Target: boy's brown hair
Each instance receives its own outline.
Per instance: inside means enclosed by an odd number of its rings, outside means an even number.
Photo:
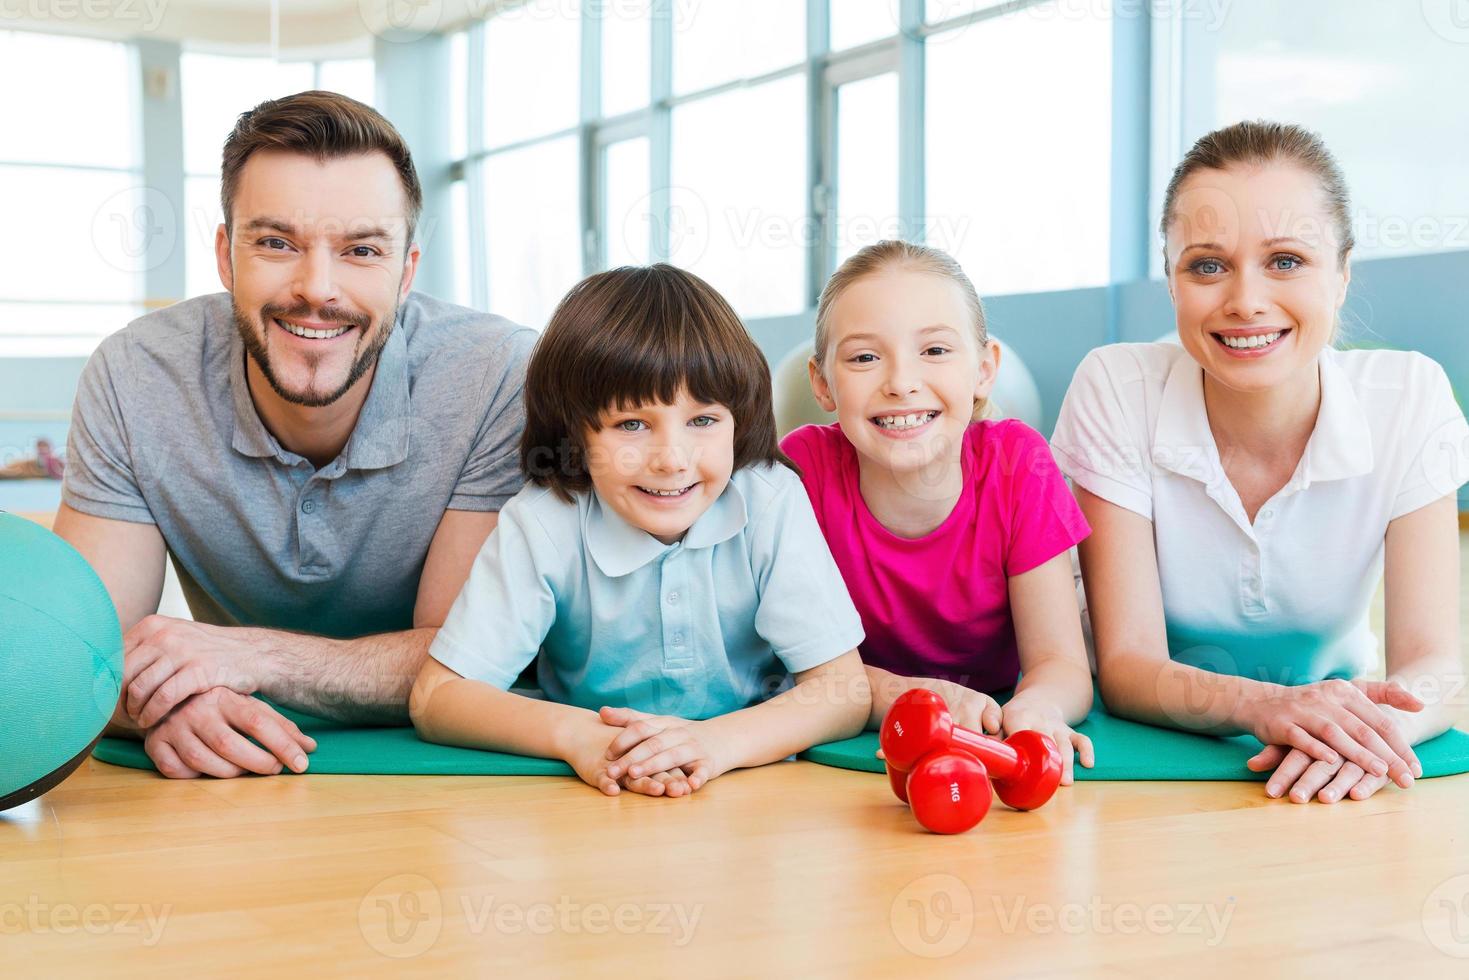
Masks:
[[[624,267],[592,275],[573,287],[558,305],[530,358],[525,385],[526,423],[521,442],[521,468],[529,482],[552,489],[563,501],[592,489],[585,458],[585,435],[598,430],[601,411],[651,403],[671,404],[683,389],[700,402],[722,404],[732,412],[734,423],[734,469],[762,463],[794,465],[779,449],[773,412],[770,372],[765,358],[734,311],[718,292],[697,276],[665,263],[644,267]]]
[[[408,146],[393,125],[374,108],[335,92],[313,90],[263,102],[241,114],[223,147],[221,175],[221,201],[226,229],[232,231],[232,207],[241,171],[251,155],[261,150],[277,150],[308,155],[319,161],[374,152],[384,152],[397,172],[405,195],[406,243],[412,244],[422,208],[422,191]]]

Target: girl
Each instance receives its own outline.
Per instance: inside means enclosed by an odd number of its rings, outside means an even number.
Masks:
[[[1454,719],[1443,703],[1428,709],[1400,685],[1362,679],[1378,664],[1367,608],[1386,564],[1386,670],[1403,685],[1434,684],[1460,675],[1458,555],[1454,492],[1469,473],[1469,431],[1440,366],[1420,354],[1385,350],[1338,351],[1331,346],[1350,277],[1351,231],[1347,190],[1340,169],[1318,137],[1296,126],[1247,121],[1203,136],[1178,165],[1167,188],[1161,226],[1167,275],[1181,344],[1121,344],[1093,350],[1077,370],[1054,433],[1055,450],[1095,531],[1080,552],[1096,647],[1100,689],[1111,711],[1154,723],[1218,734],[1252,733],[1268,746],[1249,763],[1257,771],[1273,769],[1266,792],[1298,802],[1365,799],[1391,779],[1406,788],[1422,770],[1410,746],[1445,731]]]
[[[978,421],[999,367],[999,348],[988,339],[983,309],[969,279],[949,256],[932,248],[887,240],[858,251],[830,278],[819,301],[810,379],[816,399],[839,420],[830,426],[806,426],[789,434],[781,446],[799,465],[822,530],[861,615],[866,637],[861,650],[873,690],[868,727],[877,727],[894,699],[909,687],[929,687],[944,696],[958,723],[991,733],[1033,729],[1050,734],[1062,750],[1065,782],[1071,782],[1073,747],[1086,767],[1093,763],[1091,742],[1071,729],[1090,709],[1092,690],[1068,552],[1089,530],[1040,436],[1018,421]],[[1002,709],[992,695],[1014,686],[1015,695]]]
[[[730,306],[702,280],[669,265],[615,270],[590,277],[563,298],[528,363],[521,465],[530,483],[506,505],[433,645],[410,697],[410,714],[420,736],[430,741],[563,759],[589,784],[612,796],[624,788],[650,795],[682,796],[732,768],[761,765],[860,730],[871,705],[857,648],[862,629],[796,476],[777,447],[767,364]],[[540,651],[536,673],[546,701],[509,693],[510,685]]]

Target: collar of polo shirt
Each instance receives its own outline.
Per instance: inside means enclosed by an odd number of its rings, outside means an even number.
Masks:
[[[411,425],[410,389],[407,344],[401,325],[395,325],[379,356],[368,393],[351,436],[342,454],[343,469],[373,469],[390,467],[404,461],[408,454]],[[264,426],[253,403],[245,373],[245,349],[238,333],[234,332],[230,343],[230,381],[235,418],[232,447],[244,455],[261,458],[274,458],[289,466],[300,458],[286,451]]]
[[[590,502],[585,514],[584,536],[589,553],[604,574],[614,578],[633,573],[671,548],[680,546],[690,549],[711,547],[732,538],[744,528],[747,522],[747,509],[743,495],[732,478],[720,496],[695,522],[677,545],[665,545],[651,534],[628,523],[610,507],[604,506],[594,490],[589,494]]]
[[[1363,409],[1351,385],[1336,361],[1337,352],[1327,347],[1316,359],[1321,382],[1321,402],[1316,423],[1293,481],[1298,492],[1316,482],[1352,478],[1372,471],[1374,464],[1371,430]],[[1152,444],[1151,457],[1156,465],[1214,488],[1226,480],[1214,438],[1209,426],[1203,391],[1203,369],[1192,357],[1184,353],[1175,359],[1165,383]]]

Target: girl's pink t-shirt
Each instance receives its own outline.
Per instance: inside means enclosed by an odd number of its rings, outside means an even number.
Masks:
[[[1083,540],[1091,531],[1041,435],[1015,419],[974,422],[966,432],[962,456],[964,486],[955,508],[938,528],[918,539],[895,536],[874,518],[860,492],[858,457],[838,425],[805,426],[789,434],[780,446],[799,467],[820,526],[860,615],[867,636],[859,649],[864,662],[904,676],[939,677],[988,693],[1014,686],[1020,667],[1008,592],[1008,579],[1037,567]],[[1075,607],[1057,610],[1056,615],[1078,615]]]

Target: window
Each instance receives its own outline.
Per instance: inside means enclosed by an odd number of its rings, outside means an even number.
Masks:
[[[805,5],[791,0],[701,0],[695,3],[673,4],[673,66],[674,92],[681,95],[743,78],[754,78],[805,60]]]
[[[1319,133],[1342,167],[1352,194],[1356,257],[1400,255],[1469,247],[1469,181],[1464,180],[1464,161],[1469,160],[1469,133],[1457,101],[1469,87],[1469,27],[1450,19],[1438,24],[1427,4],[1341,4],[1327,23],[1300,4],[1238,5],[1217,25],[1186,19],[1186,56],[1198,52],[1184,68],[1184,94],[1197,112],[1185,145],[1212,128],[1255,117],[1297,123]]]
[[[10,232],[0,238],[0,356],[87,355],[101,338],[144,312],[145,272],[172,231],[172,208],[166,198],[143,187],[138,108],[134,100],[137,71],[132,50],[124,43],[0,30],[0,91],[13,94],[0,100],[0,133],[26,135],[26,139],[6,139],[0,152],[0,211]],[[22,91],[46,91],[45,100],[12,97]],[[75,71],[78,64],[88,66],[84,75]]]
[[[1112,28],[1106,5],[1079,8],[1062,0],[927,0],[924,25],[900,32],[901,0],[700,0],[695,2],[527,0],[467,26],[450,38],[450,146],[455,162],[454,209],[471,217],[458,245],[456,295],[490,311],[541,327],[564,292],[586,273],[621,264],[671,261],[708,279],[747,321],[809,312],[828,272],[855,250],[880,238],[904,236],[950,249],[987,293],[1063,289],[1106,283],[1109,274]],[[807,25],[813,3],[830,3],[827,51],[808,51]],[[926,137],[906,146],[901,135],[910,129]],[[926,62],[926,78],[904,74]],[[903,118],[926,104],[924,119]]]
[[[652,217],[649,186],[650,152],[649,140],[644,136],[612,143],[605,150],[605,173],[602,222],[605,238],[605,253],[602,264],[608,268],[649,262],[651,251]]]
[[[579,119],[580,18],[577,4],[568,0],[536,0],[514,7],[490,19],[484,27],[484,133],[487,147],[498,147],[574,127]]]
[[[952,253],[983,295],[1073,288],[1106,284],[1109,279],[1111,114],[1111,20],[1095,12],[1080,12],[1055,0],[957,28],[958,35],[936,34],[928,40],[926,92],[927,241]]]
[[[562,295],[581,278],[580,225],[576,188],[578,180],[578,147],[576,137],[563,137],[487,157],[483,166],[489,295],[494,312],[520,323],[541,329]]]
[[[901,0],[830,0],[830,12],[829,33],[831,50],[839,51],[881,39],[896,34],[900,26],[900,12]]]
[[[672,116],[672,183],[669,196],[669,260],[706,278],[744,318],[798,313],[806,307],[805,258],[814,230],[807,214],[807,179],[805,166],[806,106],[804,77],[794,75],[751,88],[740,88],[677,106]]]
[[[837,107],[836,192],[837,213],[833,270],[842,261],[862,247],[883,239],[904,237],[899,218],[898,137],[898,79],[896,73],[888,72],[844,84],[836,90]]]
[[[647,106],[651,97],[651,0],[621,0],[621,2],[600,4],[602,49],[601,115],[614,116]]]

